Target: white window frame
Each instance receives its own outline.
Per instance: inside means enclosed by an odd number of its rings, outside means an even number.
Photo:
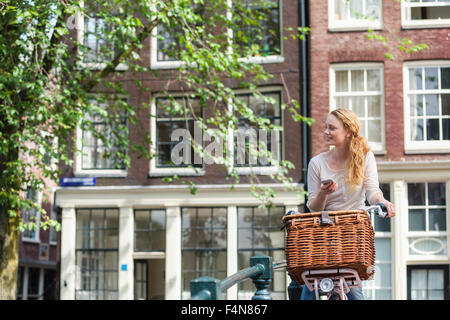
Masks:
[[[157,167],[157,157],[153,156],[150,161],[150,166],[148,174],[149,177],[163,177],[176,175],[181,176],[203,176],[205,173],[205,165],[204,160],[201,168],[180,167],[160,168]],[[157,94],[152,97],[150,105],[150,133],[151,137],[150,152],[151,155],[156,155],[157,152],[156,147],[157,136],[156,133],[156,115],[157,117],[156,102],[157,98],[168,97],[164,94]],[[178,93],[172,95],[175,97],[180,97],[189,96],[189,93]],[[202,142],[203,140],[203,132],[202,134]]]
[[[449,181],[431,179],[429,180],[417,179],[417,181],[407,181],[405,192],[406,210],[405,215],[406,219],[406,246],[405,248],[408,261],[420,261],[424,262],[435,261],[448,261],[450,255],[449,244],[450,238],[448,232],[450,225],[450,220],[449,216],[450,208],[450,203],[449,199],[450,193],[449,187],[450,185]],[[428,205],[428,194],[427,192],[429,183],[442,183],[445,185],[446,207],[446,230],[438,231],[409,231],[409,208],[414,207],[411,209],[420,208],[432,209],[436,207],[442,207],[444,206]],[[445,237],[445,242],[447,254],[446,255],[420,254],[415,255],[410,253],[410,249],[409,238],[437,239],[442,238]],[[410,183],[425,183],[425,200],[427,202],[423,205],[409,205],[408,198],[408,193],[407,184]],[[426,215],[426,229],[428,226],[428,215]]]
[[[22,241],[24,242],[35,243],[39,243],[41,242],[40,237],[40,225],[41,215],[40,211],[35,208],[30,209],[36,213],[34,222],[36,226],[36,230],[34,230],[35,234],[34,238],[27,237],[25,233],[22,233]],[[42,191],[35,190],[36,194],[36,203],[38,204],[42,203],[42,195],[43,195]],[[28,221],[24,221],[25,223]],[[27,196],[27,194],[24,195]],[[30,210],[29,209],[25,209],[28,210]]]
[[[335,5],[334,0],[328,0],[328,29],[331,31],[345,31],[366,30],[369,28],[376,30],[381,30],[383,27],[383,9],[382,0],[380,0],[380,4],[379,13],[380,17],[379,20],[360,19],[342,20],[336,20],[334,17],[335,9]],[[366,0],[362,0],[363,2],[363,7]],[[340,1],[346,1],[342,0]]]
[[[82,145],[83,143],[83,132],[81,128],[81,122],[76,129],[76,154],[74,164],[74,177],[90,177],[94,176],[94,177],[117,178],[123,178],[127,176],[127,168],[123,169],[82,169],[83,153]],[[91,96],[94,98],[99,95],[92,94]]]
[[[381,142],[368,142],[371,149],[375,154],[386,154],[386,137],[385,118],[385,114],[384,71],[384,67],[383,63],[340,63],[330,65],[329,73],[330,85],[329,97],[330,101],[330,111],[334,110],[339,106],[336,106],[335,97],[341,95],[336,93],[335,86],[335,72],[338,71],[365,70],[370,69],[380,69],[380,85],[381,91],[375,94],[371,92],[369,95],[367,91],[361,91],[361,96],[368,96],[372,95],[376,96],[380,96],[380,118]],[[342,93],[342,96],[349,96],[348,93]],[[367,79],[365,79],[365,86],[367,83]],[[365,78],[367,73],[364,72]],[[369,121],[370,117],[368,117]]]
[[[408,154],[442,153],[450,153],[450,144],[448,140],[416,141],[412,141],[410,137],[410,103],[408,94],[416,92],[419,94],[433,93],[438,94],[450,94],[450,89],[427,90],[426,89],[409,91],[409,77],[408,68],[413,67],[420,67],[424,68],[429,67],[450,67],[450,60],[437,60],[435,61],[424,61],[406,62],[403,66],[403,86],[404,108],[404,137],[405,153]],[[440,71],[438,75],[439,77],[438,82],[440,86]],[[442,118],[442,113],[439,117]]]
[[[227,142],[227,147],[228,163],[231,165],[228,170],[229,175],[234,168],[237,174],[242,175],[249,175],[253,174],[260,175],[274,175],[278,173],[279,167],[274,165],[270,166],[256,166],[234,167],[234,135],[235,131],[229,126],[227,134],[228,137]],[[281,125],[284,129],[284,122],[285,122],[283,109],[282,111],[281,107],[284,100],[283,89],[277,86],[271,86],[269,87],[258,88],[258,93],[271,92],[276,91],[280,93],[280,109]],[[284,149],[285,139],[284,134],[284,130],[278,134],[281,141],[279,157],[278,162],[284,159]],[[252,93],[252,91],[246,90],[236,90],[235,95]],[[229,112],[231,113],[233,109],[231,104],[229,102],[228,107]]]
[[[450,19],[431,19],[411,20],[411,8],[416,7],[433,7],[450,6],[450,3],[440,2],[439,4],[439,0],[435,3],[431,2],[426,2],[424,6],[422,3],[424,2],[411,3],[407,0],[403,0],[405,1],[401,1],[401,15],[402,27],[407,29],[420,28],[431,28],[450,27]]]
[[[84,14],[79,11],[76,12],[75,18],[76,38],[79,43],[84,44],[84,24],[85,26],[84,18]],[[82,53],[78,51],[76,54],[80,56],[80,61],[76,64],[79,69],[86,68],[92,70],[101,70],[106,67],[107,63],[89,62],[84,62]],[[119,71],[124,71],[128,70],[128,65],[124,63],[119,63],[114,70]],[[80,0],[80,7],[84,8],[84,4],[85,0]]]
[[[242,57],[237,60],[247,63],[267,64],[276,63],[283,63],[285,60],[283,52],[283,17],[283,1],[279,0],[280,24],[279,23],[280,31],[280,55],[271,55],[263,57],[262,56],[248,57]],[[177,60],[173,61],[158,61],[157,58],[158,51],[157,44],[157,26],[152,31],[150,42],[151,45],[150,64],[151,69],[175,69],[181,67],[185,65],[184,61]],[[233,31],[230,29],[227,30],[230,44],[233,40]],[[231,10],[227,10],[226,14],[227,18],[231,20],[232,14]],[[227,6],[232,9],[232,0],[228,0]],[[229,53],[232,51],[231,45],[228,49]]]

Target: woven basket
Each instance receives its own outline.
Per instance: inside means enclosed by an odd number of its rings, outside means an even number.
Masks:
[[[372,279],[374,274],[375,257],[374,238],[374,231],[368,213],[363,210],[350,210],[348,211],[333,211],[285,215],[282,219],[287,229],[286,248],[287,269],[293,279],[300,284],[304,284],[300,274],[306,270],[320,269],[350,268],[356,270],[362,280]]]

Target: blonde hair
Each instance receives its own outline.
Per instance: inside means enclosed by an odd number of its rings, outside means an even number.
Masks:
[[[338,108],[329,113],[333,115],[342,122],[344,127],[350,135],[350,142],[349,147],[350,155],[345,166],[345,179],[352,189],[355,187],[363,184],[365,178],[364,173],[364,163],[366,154],[370,149],[365,138],[359,135],[360,125],[357,115],[348,109]]]

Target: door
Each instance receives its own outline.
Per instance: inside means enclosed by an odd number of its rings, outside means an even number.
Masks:
[[[134,288],[135,300],[165,300],[165,259],[147,259],[145,260],[135,260]]]

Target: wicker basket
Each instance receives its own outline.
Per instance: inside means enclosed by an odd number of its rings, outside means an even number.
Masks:
[[[282,219],[287,229],[286,248],[287,269],[293,279],[300,284],[304,284],[300,274],[306,270],[320,269],[350,268],[356,270],[362,280],[372,279],[374,272],[375,257],[374,238],[374,231],[368,213],[363,210],[350,210],[348,211],[334,211],[285,215]]]

